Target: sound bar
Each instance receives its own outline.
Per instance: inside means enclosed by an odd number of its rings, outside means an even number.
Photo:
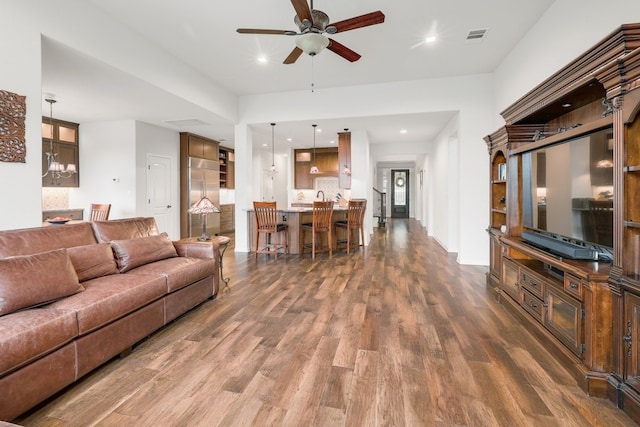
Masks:
[[[522,238],[534,246],[547,251],[553,254],[571,259],[582,260],[596,260],[598,254],[596,250],[579,245],[568,241],[562,240],[542,234],[526,231],[522,233]]]

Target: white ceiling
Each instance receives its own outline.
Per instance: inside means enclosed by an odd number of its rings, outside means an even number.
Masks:
[[[239,95],[311,89],[312,64],[315,91],[324,88],[423,79],[491,72],[555,0],[395,0],[340,1],[316,0],[312,6],[327,13],[333,23],[380,9],[387,16],[384,23],[330,36],[363,56],[352,64],[327,49],[312,59],[304,54],[292,65],[281,64],[294,46],[294,37],[281,35],[257,35],[237,34],[237,27],[269,29],[297,30],[293,20],[295,12],[289,0],[237,0],[224,2],[212,0],[89,0],[117,21],[129,27],[222,86]],[[221,140],[228,146],[233,146],[233,123],[225,123],[200,108],[53,40],[45,39],[43,45],[43,92],[55,93],[58,99],[53,116],[79,123],[100,120],[134,119],[182,131],[188,131]],[[316,137],[318,146],[326,146],[343,129],[366,130],[372,143],[395,141],[431,141],[456,112],[436,113],[363,118],[338,118],[318,124],[324,131]],[[277,146],[291,136],[293,146],[310,146],[312,133],[311,122],[277,123],[275,130]],[[271,141],[271,128],[268,123],[254,125],[254,141],[260,146]],[[188,127],[171,125],[166,121],[196,117],[209,125]],[[465,41],[468,31],[487,28],[486,38],[479,42]],[[424,43],[424,37],[431,34],[438,35],[438,43],[431,45]],[[268,58],[266,63],[257,62],[258,55]]]

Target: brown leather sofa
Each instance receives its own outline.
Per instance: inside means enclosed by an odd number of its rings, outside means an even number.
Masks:
[[[219,248],[215,243],[173,242],[163,233],[159,233],[154,218],[132,218],[120,220],[71,224],[0,232],[0,420],[10,421],[120,353],[131,348],[134,344],[205,300],[216,297],[219,283]]]

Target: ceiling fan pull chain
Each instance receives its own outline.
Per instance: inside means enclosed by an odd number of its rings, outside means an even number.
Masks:
[[[314,56],[311,56],[311,91],[313,94],[314,90]]]

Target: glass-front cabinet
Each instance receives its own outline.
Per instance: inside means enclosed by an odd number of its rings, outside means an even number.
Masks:
[[[512,298],[518,302],[522,301],[521,300],[520,288],[519,275],[519,269],[517,264],[510,260],[505,257],[502,261],[503,274],[502,277],[502,290],[509,294]]]
[[[547,284],[545,291],[545,305],[546,309],[545,326],[572,351],[579,356],[584,352],[583,344],[584,340],[583,335],[583,312],[581,302],[574,300],[563,291]]]
[[[42,183],[43,187],[79,187],[79,141],[78,134],[79,124],[68,122],[48,117],[42,117]]]

